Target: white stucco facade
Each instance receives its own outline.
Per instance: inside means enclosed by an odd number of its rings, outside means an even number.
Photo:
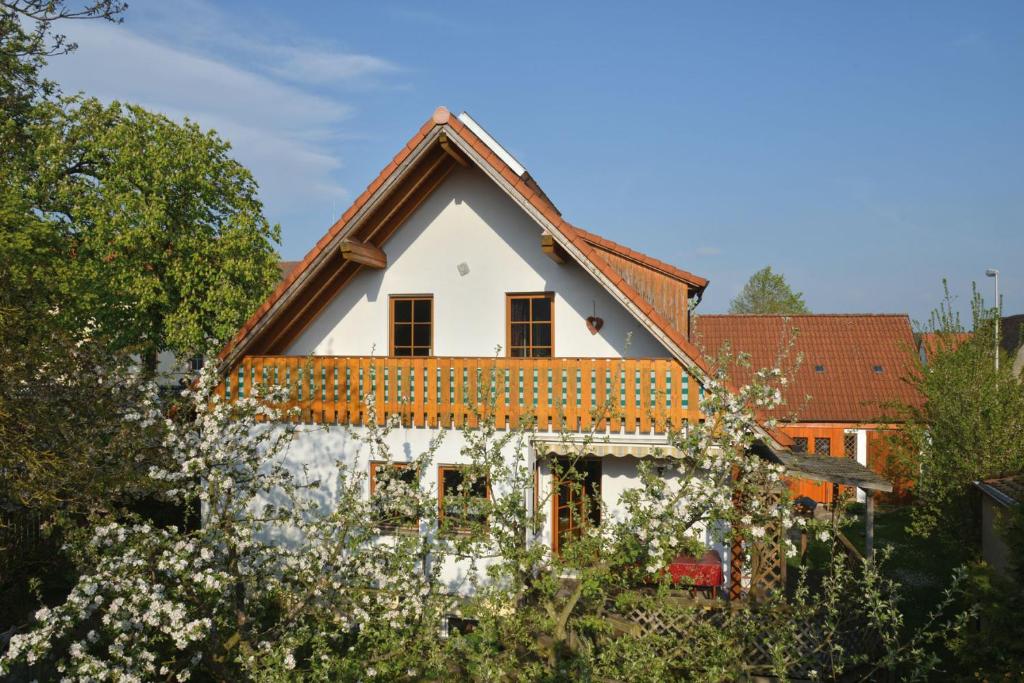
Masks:
[[[305,425],[298,427],[285,457],[284,464],[310,481],[319,479],[320,485],[311,492],[324,509],[332,509],[338,502],[337,476],[339,464],[368,476],[364,482],[364,495],[370,495],[368,474],[372,460],[370,450],[364,442],[368,429],[361,427],[348,428]],[[519,449],[513,439],[504,449],[509,461],[516,457],[530,473],[536,468],[538,494],[535,501],[533,491],[527,494],[529,512],[539,505],[543,521],[529,541],[552,547],[554,509],[551,493],[553,484],[550,462],[543,452],[543,445],[525,444]],[[624,512],[620,504],[622,493],[638,486],[638,458],[607,456],[600,458],[601,470],[600,493],[606,519],[620,519]],[[461,452],[466,443],[461,431],[448,428],[430,466],[420,473],[419,483],[422,489],[437,495],[440,466],[468,464],[471,460]],[[422,428],[400,428],[388,433],[385,443],[393,462],[410,462],[429,449],[431,443],[438,435],[438,430]],[[441,576],[450,592],[468,595],[472,590],[469,561],[447,560],[442,569]],[[477,561],[477,578],[484,578],[488,561]],[[424,522],[419,529],[420,534],[435,533]],[[727,548],[714,544],[721,557],[727,558]],[[644,439],[643,443],[655,443],[654,439]],[[502,491],[494,491],[494,495],[502,495]]]
[[[507,315],[506,300],[508,293],[553,293],[553,356],[564,358],[671,358],[671,353],[589,274],[575,262],[556,263],[541,248],[541,227],[476,167],[456,169],[381,246],[387,257],[386,269],[361,268],[286,350],[285,355],[386,356],[389,352],[391,296],[429,295],[433,298],[431,356],[490,357],[506,354]],[[315,494],[326,508],[337,504],[337,462],[368,475],[371,463],[369,450],[359,439],[367,433],[364,427],[330,428],[308,425],[299,428],[286,457],[289,467],[322,482]],[[600,491],[606,515],[620,516],[621,493],[638,484],[636,457],[602,457]],[[420,473],[419,486],[436,493],[440,466],[466,464],[463,433],[449,428],[430,468]],[[410,461],[427,450],[437,431],[429,428],[404,428],[389,432],[387,445],[395,462]],[[469,562],[448,561],[441,574],[452,593],[468,593],[472,587]],[[523,452],[527,466],[536,471],[538,492],[550,492],[553,483],[548,461],[531,444]],[[542,493],[546,521],[530,541],[552,546],[552,500]],[[589,315],[603,319],[602,329],[593,334],[586,323]],[[623,434],[613,438],[656,441],[655,435]],[[477,571],[486,572],[486,562],[477,562]],[[515,457],[514,447],[509,445],[508,458]],[[421,524],[420,533],[435,533]]]
[[[506,347],[506,293],[554,292],[554,355],[562,357],[667,358],[671,354],[590,276],[576,263],[555,264],[540,248],[541,227],[478,169],[460,169],[449,176],[382,247],[389,261],[386,270],[362,269],[288,348],[287,355],[387,355],[389,347],[389,296],[430,293],[434,302],[433,356],[493,357],[498,346]],[[597,314],[605,323],[596,335],[588,330],[585,318]],[[459,264],[469,267],[465,276],[459,273]]]

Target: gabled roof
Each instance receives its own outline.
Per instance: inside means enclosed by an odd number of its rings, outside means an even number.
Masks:
[[[733,353],[745,352],[751,355],[751,367],[734,369],[734,381],[745,383],[756,369],[774,366],[786,344],[792,339],[795,346],[782,364],[791,366],[802,353],[802,360],[784,395],[785,404],[774,412],[778,418],[794,417],[801,422],[873,422],[892,412],[885,407],[894,401],[918,406],[921,397],[905,379],[918,367],[910,321],[907,315],[859,314],[820,314],[816,315],[701,315],[695,317],[693,340],[713,358],[727,341]]]
[[[548,233],[562,250],[592,276],[693,373],[702,378],[709,371],[705,360],[667,311],[659,311],[609,259],[616,255],[700,291],[708,281],[574,227],[568,222],[524,169],[518,174],[506,160],[510,157],[504,150],[481,139],[468,124],[441,106],[300,262],[288,274],[219,354],[222,365],[229,366],[246,353],[274,354],[282,352],[361,267],[340,257],[341,241],[354,239],[379,248],[427,196],[457,167],[472,164],[480,168]],[[789,438],[779,432],[766,433],[778,443],[789,444]]]

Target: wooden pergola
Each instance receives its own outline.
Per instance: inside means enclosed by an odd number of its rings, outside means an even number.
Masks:
[[[815,456],[763,448],[758,453],[784,466],[789,476],[816,481],[832,483],[835,489],[842,485],[855,487],[865,492],[865,558],[873,559],[874,532],[875,492],[892,492],[893,486],[891,482],[853,459],[845,457]]]

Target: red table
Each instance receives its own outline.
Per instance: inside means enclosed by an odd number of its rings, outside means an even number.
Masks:
[[[719,553],[713,550],[709,550],[701,558],[685,555],[679,555],[668,565],[667,570],[671,575],[673,583],[679,583],[684,576],[692,579],[695,588],[716,589],[723,585],[724,576],[722,566],[722,561]]]

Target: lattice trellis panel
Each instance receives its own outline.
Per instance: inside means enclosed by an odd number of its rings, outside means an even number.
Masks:
[[[784,550],[785,530],[780,522],[767,529],[764,539],[754,543],[750,550],[749,589],[751,596],[759,601],[779,591],[786,590],[786,559]],[[784,494],[781,490],[776,490],[768,504],[772,506],[778,505]]]
[[[833,646],[838,645],[849,654],[870,654],[877,649],[877,639],[860,623],[856,623],[856,615],[851,613],[833,630],[829,628],[822,612],[780,614],[776,611],[761,611],[756,607],[733,609],[727,603],[693,600],[694,609],[684,611],[665,609],[649,605],[635,606],[618,611],[610,603],[606,615],[626,626],[625,630],[638,637],[656,636],[686,639],[696,622],[723,629],[731,618],[745,621],[748,627],[742,630],[753,635],[744,645],[744,655],[737,665],[752,675],[772,675],[773,661],[770,648],[778,641],[780,632],[792,629],[793,641],[787,645],[787,658],[793,662],[786,673],[792,678],[810,678],[812,669],[825,676],[831,670]]]

